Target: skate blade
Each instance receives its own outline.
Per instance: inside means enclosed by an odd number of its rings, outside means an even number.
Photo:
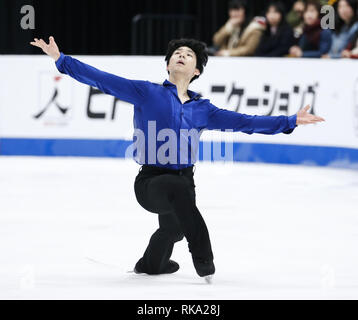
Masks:
[[[213,280],[213,275],[207,275],[209,276],[204,276],[204,280],[205,280],[207,284],[212,284]]]

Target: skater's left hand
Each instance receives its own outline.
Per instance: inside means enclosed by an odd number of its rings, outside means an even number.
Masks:
[[[296,124],[298,125],[315,123],[318,122],[325,121],[325,119],[321,117],[317,116],[314,115],[307,112],[310,108],[310,105],[306,105],[305,107],[298,111],[297,116]]]

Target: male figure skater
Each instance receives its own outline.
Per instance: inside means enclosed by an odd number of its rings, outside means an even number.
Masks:
[[[198,275],[208,280],[215,272],[214,259],[207,227],[196,205],[194,178],[194,161],[190,150],[197,150],[198,139],[190,140],[184,136],[183,129],[200,131],[229,129],[233,131],[241,131],[248,134],[257,133],[266,134],[291,133],[297,125],[315,123],[325,119],[308,113],[309,105],[302,109],[296,114],[289,116],[256,116],[239,113],[215,107],[208,99],[203,99],[195,92],[188,90],[189,84],[201,75],[208,59],[207,49],[205,43],[192,39],[170,40],[165,59],[170,80],[164,80],[163,85],[141,80],[131,80],[102,71],[90,66],[60,52],[53,37],[49,37],[49,45],[44,40],[35,38],[31,44],[40,48],[54,59],[58,70],[81,82],[95,87],[104,92],[134,105],[134,128],[144,133],[144,140],[135,160],[142,165],[135,181],[134,187],[137,200],[142,207],[151,212],[158,214],[159,228],[152,236],[143,256],[136,264],[134,269],[135,273],[159,274],[176,272],[180,267],[177,262],[170,260],[174,244],[186,237],[194,266]],[[166,162],[152,156],[160,154],[161,149],[167,142],[163,140],[152,143],[148,140],[149,132],[154,130],[155,136],[163,129],[170,129],[176,133],[176,141],[171,140],[171,145],[182,151],[182,147],[179,143],[179,138],[186,138],[189,150],[184,158],[182,152],[178,152]]]

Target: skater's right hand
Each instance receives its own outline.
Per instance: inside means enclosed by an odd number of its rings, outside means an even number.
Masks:
[[[36,46],[42,49],[44,53],[45,53],[51,57],[56,61],[58,60],[60,56],[60,52],[56,43],[55,42],[54,38],[51,35],[49,38],[49,44],[48,44],[42,39],[39,40],[36,38],[35,37],[33,42],[30,42],[31,45]]]

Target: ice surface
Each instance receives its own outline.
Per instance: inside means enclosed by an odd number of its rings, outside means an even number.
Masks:
[[[0,299],[358,299],[358,171],[313,167],[243,163],[197,163],[195,175],[198,208],[206,220],[211,235],[217,272],[210,286],[195,274],[185,239],[176,245],[172,258],[180,263],[181,269],[173,275],[150,276],[127,273],[142,254],[151,235],[157,227],[157,216],[146,211],[136,202],[133,185],[139,167],[133,160],[59,157],[0,157]]]

